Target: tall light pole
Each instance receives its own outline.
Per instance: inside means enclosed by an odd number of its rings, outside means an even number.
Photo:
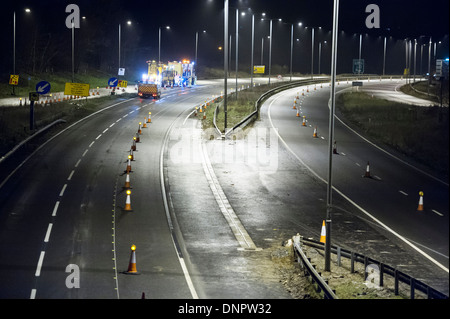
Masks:
[[[238,97],[238,58],[239,44],[238,39],[239,41],[239,9],[236,9],[236,38],[235,61],[236,65],[235,67],[236,89],[235,87],[236,101]]]
[[[382,74],[384,77],[385,73],[386,57],[386,55],[387,42],[386,35],[384,38],[384,46],[383,61],[383,70]]]
[[[73,20],[71,25],[72,33],[72,83],[74,83],[74,36],[75,26]]]
[[[268,83],[270,86],[271,69],[272,50],[272,37],[273,39],[272,32],[272,19],[270,19],[270,31],[269,48],[269,79]]]
[[[158,67],[161,61],[161,27],[159,27],[159,38],[158,55]],[[170,26],[166,26],[165,29],[169,30],[170,28]]]
[[[361,62],[362,46],[362,34],[360,34],[359,49],[359,60],[358,62],[360,66],[358,69],[358,75],[362,74],[361,73]]]
[[[15,50],[16,44],[16,14],[14,10],[13,17],[13,72],[14,76],[16,74],[15,69],[15,54],[16,48]],[[15,87],[13,84],[12,89],[12,95],[15,95]]]
[[[292,23],[291,26],[291,40],[290,57],[290,81],[292,81],[293,65],[293,41],[294,27]]]
[[[224,133],[226,133],[227,123],[227,85],[228,59],[228,16],[229,4],[229,0],[224,0]]]
[[[313,74],[314,74],[313,70],[314,56],[314,28],[312,28],[312,33],[311,50],[312,50],[311,57],[311,78],[313,78]]]
[[[251,49],[251,85],[251,89],[253,89],[253,81],[254,63],[254,43],[255,29],[255,25],[254,14],[252,14],[252,32]]]
[[[330,103],[329,130],[329,148],[328,153],[329,161],[328,172],[327,195],[327,208],[325,225],[326,225],[325,259],[324,270],[330,272],[331,256],[331,232],[332,210],[332,162],[334,138],[334,124],[335,102],[335,94],[336,90],[335,86],[336,80],[337,47],[338,35],[338,22],[339,4],[339,0],[334,0],[333,24],[331,64],[331,80]]]

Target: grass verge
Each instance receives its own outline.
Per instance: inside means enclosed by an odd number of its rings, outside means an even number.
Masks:
[[[44,105],[34,105],[35,130],[31,132],[29,126],[30,110],[30,106],[14,107],[4,107],[0,108],[0,157],[4,155],[16,145],[33,134],[37,130],[44,127],[49,124],[58,119],[62,119],[66,120],[65,127],[84,117],[111,104],[111,101],[115,101],[121,99],[135,97],[135,95],[126,93],[119,95],[109,96],[90,99],[80,99]]]

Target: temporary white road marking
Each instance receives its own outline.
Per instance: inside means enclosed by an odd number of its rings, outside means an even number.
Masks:
[[[63,186],[59,195],[61,197],[62,197],[64,193],[67,186],[67,184],[63,184],[65,185]]]
[[[432,212],[433,212],[438,215],[442,217],[443,216],[445,216],[443,214],[433,209]]]
[[[72,171],[67,179],[69,181],[70,181],[75,171],[73,169]]]
[[[36,293],[36,289],[33,289],[31,290],[30,299],[35,299]]]
[[[81,161],[81,159],[79,159],[75,165],[75,168],[77,168]]]
[[[107,128],[102,132],[103,134],[107,132],[109,128]]]
[[[57,211],[60,203],[58,200],[55,204],[52,214],[52,216],[56,216]]]
[[[92,147],[92,146],[95,142],[96,141],[92,141],[89,146],[89,148]]]
[[[408,196],[408,193],[405,192],[401,190],[399,192],[404,195],[407,196]]]
[[[51,223],[49,223],[48,227],[44,240],[44,242],[48,242],[49,240],[50,235],[52,228],[53,224]]]
[[[35,274],[36,277],[40,276],[40,274],[44,258],[45,254],[45,251],[41,251],[37,266]]]
[[[84,157],[88,151],[88,149],[86,149],[82,155],[82,157]]]
[[[112,127],[116,124],[114,123],[112,123],[109,127],[111,128]]]
[[[97,136],[96,139],[97,140],[103,135],[101,134]]]

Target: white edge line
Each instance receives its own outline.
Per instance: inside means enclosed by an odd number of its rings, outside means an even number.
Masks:
[[[164,177],[164,152],[169,135],[169,133],[172,129],[175,123],[175,120],[166,132],[163,142],[160,154],[160,178],[161,188],[164,206],[171,233],[172,242],[174,246],[175,250],[178,251],[173,235],[173,226],[170,214],[165,186]],[[187,268],[183,259],[178,252],[177,252],[177,256],[179,260],[184,276],[193,299],[199,299],[199,298],[192,281]]]
[[[332,185],[332,189],[357,208],[363,213],[369,217],[381,226],[403,241],[432,262],[442,269],[448,273],[449,269],[444,266],[437,261],[415,245],[399,234],[377,219],[364,209],[353,201],[339,190]],[[289,152],[303,165],[315,176],[320,180],[327,184],[327,181],[322,178],[297,156],[293,151],[287,144],[280,135],[278,131],[276,131],[279,138]],[[270,109],[272,105],[279,97],[275,97],[269,105],[268,111],[268,115],[271,126],[275,129],[270,114]]]

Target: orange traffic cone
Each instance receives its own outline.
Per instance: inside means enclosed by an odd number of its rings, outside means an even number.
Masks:
[[[139,122],[138,131],[139,134],[142,134],[141,126],[142,124],[143,123]]]
[[[130,151],[130,155],[128,155],[132,157],[129,159],[132,161],[134,161],[134,157],[133,150],[131,147]]]
[[[194,117],[195,116],[197,116],[197,113],[198,107],[195,107]]]
[[[299,117],[300,117],[299,110],[300,109],[297,109],[297,112],[296,116]]]
[[[325,243],[326,241],[326,233],[325,220],[323,220],[323,222],[321,230],[320,242]]]
[[[133,137],[133,143],[131,149],[134,151],[136,151],[136,137]]]
[[[317,131],[317,127],[315,127],[314,130],[313,137],[316,138],[318,137]]]
[[[366,171],[364,177],[369,178],[371,177],[370,173],[369,162],[367,164]]]
[[[135,138],[136,136],[136,143],[140,142],[140,138],[138,133],[137,132]]]
[[[125,206],[124,210],[126,211],[130,211],[132,210],[131,207],[131,199],[130,194],[131,196],[131,190],[127,190],[126,193],[127,194]]]
[[[149,117],[148,115],[147,123],[151,123],[151,112],[149,112]]]
[[[143,122],[143,128],[147,128],[146,122],[147,124],[147,118],[145,118]]]
[[[306,126],[306,118],[304,115],[303,118],[302,126]]]
[[[129,155],[128,158],[127,166],[126,170],[126,174],[127,173],[131,172],[131,155]]]
[[[137,275],[139,274],[137,270],[136,263],[136,247],[137,246],[133,245],[131,247],[131,254],[129,263],[128,270],[123,273],[126,274],[130,274]]]
[[[297,102],[298,101],[294,100],[293,109],[294,109],[298,108],[296,106]]]
[[[126,179],[124,187],[126,188],[130,188],[130,180],[129,173],[127,173]]]
[[[419,202],[417,210],[419,211],[423,211],[424,210],[423,203],[423,196],[424,194],[421,190],[419,193],[420,199],[419,197]]]

